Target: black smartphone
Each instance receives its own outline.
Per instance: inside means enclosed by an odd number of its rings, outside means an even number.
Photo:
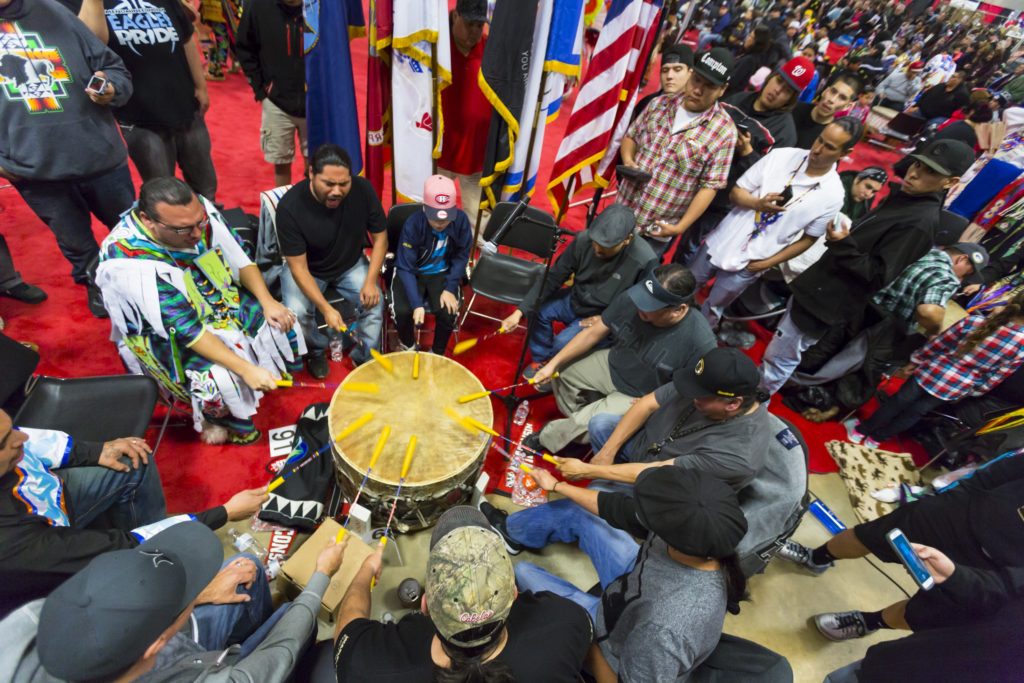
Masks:
[[[793,194],[792,185],[787,185],[781,193],[782,197],[776,204],[781,207],[786,206],[792,198]]]

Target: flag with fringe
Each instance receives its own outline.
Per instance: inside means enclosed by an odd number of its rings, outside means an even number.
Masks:
[[[392,99],[392,131],[393,149],[400,149],[401,153],[394,156],[396,202],[421,201],[424,180],[433,173],[433,160],[439,157],[443,135],[443,120],[440,104],[440,91],[452,83],[448,5],[447,0],[393,0],[393,30],[391,42],[391,91],[402,95]],[[436,67],[436,78],[432,71],[432,62]]]
[[[390,49],[392,34],[392,0],[370,0],[369,9],[367,75],[365,161],[365,176],[372,184],[379,197],[383,196],[385,172],[390,160],[388,145],[391,141],[390,125],[391,121]]]

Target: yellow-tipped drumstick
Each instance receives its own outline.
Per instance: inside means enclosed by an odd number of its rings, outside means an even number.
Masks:
[[[405,479],[410,468],[417,443],[417,438],[414,434],[410,439],[406,451],[400,475],[400,481]]]
[[[347,532],[347,528],[343,527],[339,529],[339,530],[336,536],[335,541],[336,544],[340,544]]]
[[[471,349],[480,343],[506,332],[505,328],[499,328],[499,330],[487,334],[478,338],[472,338],[461,341],[453,347],[453,355],[459,355]]]
[[[462,404],[485,397],[493,393],[498,393],[522,386],[535,384],[535,380],[531,378],[532,379],[499,388],[487,390],[463,396],[457,399],[458,404]],[[550,379],[554,379],[558,377],[560,373],[554,372]]]
[[[307,456],[286,474],[282,474],[271,481],[267,487],[267,491],[271,492],[283,484],[285,480],[307,464],[321,455],[332,445],[329,440],[324,446]],[[373,412],[367,412],[348,426],[335,438],[335,442],[339,442],[346,437],[370,421],[373,417]]]
[[[413,361],[412,372],[412,377],[415,381],[419,376],[420,354],[418,350],[417,350],[414,355]]]
[[[335,441],[339,442],[343,439],[349,436],[363,426],[364,426],[372,420],[374,416],[374,412],[367,412],[348,425],[335,437]]]
[[[370,349],[371,357],[375,360],[389,373],[393,373],[394,369],[392,361],[384,355],[379,352],[375,349]]]
[[[380,540],[380,548],[383,549],[386,544],[399,498],[406,477],[410,468],[415,451],[417,442],[417,438],[413,434],[410,438],[405,454],[398,484],[384,532]],[[376,583],[375,577],[371,577],[370,589],[373,590]]]
[[[385,425],[372,452],[369,466],[372,468],[381,454],[391,433],[391,429],[390,426]]]
[[[348,391],[366,393],[379,393],[379,387],[377,383],[363,382],[346,382],[340,386],[343,390]]]
[[[349,516],[346,517],[345,526],[351,518],[351,509],[356,505],[377,461],[382,453],[385,444],[391,433],[391,427],[386,425],[383,430],[373,451],[371,457],[368,467],[353,499],[349,507]],[[366,414],[372,416],[372,412]]]

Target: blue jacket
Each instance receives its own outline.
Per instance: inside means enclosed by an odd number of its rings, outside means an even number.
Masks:
[[[447,265],[447,278],[444,289],[456,295],[464,276],[469,257],[472,240],[472,230],[467,216],[463,210],[456,210],[454,219],[440,232],[436,231],[430,226],[425,212],[418,212],[409,217],[403,226],[396,254],[397,275],[405,289],[409,302],[413,309],[424,306],[417,282],[417,272],[433,251],[438,236],[444,234],[448,236],[448,243],[445,258]]]

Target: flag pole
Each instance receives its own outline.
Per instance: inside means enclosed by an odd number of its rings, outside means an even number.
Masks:
[[[542,70],[538,99],[536,104],[524,167],[523,176],[519,197],[521,198],[529,192],[527,187],[530,175],[530,167],[532,159],[537,132],[538,123],[543,107],[543,103],[545,96],[545,90],[548,71]]]
[[[437,160],[434,156],[434,152],[437,148],[438,137],[438,127],[439,123],[438,114],[439,109],[437,83],[438,85],[437,70],[438,66],[437,61],[437,48],[436,41],[431,41],[431,115],[432,147],[431,153],[432,167],[432,173],[437,175]]]
[[[560,225],[566,214],[573,190],[573,186],[576,179],[576,175],[574,172],[569,178],[565,193],[558,207],[558,214],[556,217],[556,225]]]

